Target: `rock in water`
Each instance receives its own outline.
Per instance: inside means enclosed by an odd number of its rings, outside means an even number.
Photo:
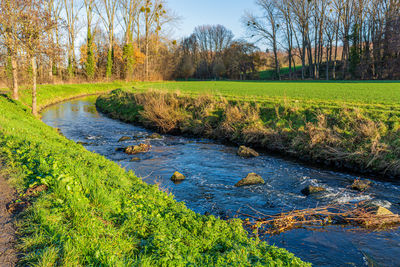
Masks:
[[[240,148],[238,150],[237,154],[242,157],[246,158],[257,157],[259,156],[259,153],[252,149],[245,146],[240,146]]]
[[[379,216],[392,215],[394,214],[389,210],[383,207],[379,206],[375,211],[375,214]]]
[[[84,146],[89,145],[89,143],[85,142],[78,141],[77,144]]]
[[[147,152],[151,149],[151,145],[145,144],[139,144],[141,145],[130,146],[125,149],[125,153],[129,155],[134,155],[139,153],[143,153]]]
[[[152,139],[162,139],[162,136],[161,135],[157,133],[154,133],[152,134],[147,138]]]
[[[176,171],[171,178],[172,181],[177,182],[185,180],[186,177],[182,174]]]
[[[132,138],[128,136],[124,136],[122,137],[117,141],[119,142],[128,141],[126,140],[131,140]]]
[[[247,177],[241,180],[237,183],[234,185],[237,187],[245,186],[250,185],[264,184],[265,182],[262,177],[255,173],[251,173],[247,175]]]
[[[312,186],[308,186],[302,190],[301,189],[301,193],[305,195],[305,196],[309,196],[309,195],[321,192],[326,191],[326,189],[322,187]]]
[[[355,179],[351,187],[354,191],[355,190],[362,192],[367,190],[370,186],[371,182],[369,180],[365,180]]]
[[[131,159],[131,162],[137,162],[141,161],[141,159],[137,157],[135,157]]]
[[[393,215],[393,213],[388,209],[378,204],[373,201],[368,201],[366,202],[361,204],[361,207],[365,209],[366,211],[378,216]]]

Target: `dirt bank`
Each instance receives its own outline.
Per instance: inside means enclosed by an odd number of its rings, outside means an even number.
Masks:
[[[17,262],[17,254],[14,248],[15,240],[15,233],[13,216],[7,210],[7,204],[13,200],[15,196],[15,190],[11,188],[7,182],[6,176],[4,175],[2,170],[2,166],[0,166],[0,266],[15,266]]]

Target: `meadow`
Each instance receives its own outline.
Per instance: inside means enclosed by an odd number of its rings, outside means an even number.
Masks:
[[[240,220],[231,220],[225,221],[215,217],[199,215],[186,208],[184,203],[176,202],[173,196],[163,192],[156,186],[147,185],[132,172],[127,172],[116,164],[99,155],[89,152],[80,145],[68,140],[56,131],[31,115],[28,105],[29,98],[25,90],[22,94],[23,104],[0,95],[0,157],[2,165],[8,167],[1,170],[9,176],[9,181],[21,192],[15,203],[25,203],[26,209],[17,216],[18,248],[21,254],[19,265],[28,266],[225,266],[304,266],[308,265],[285,250],[277,248],[255,238],[249,238]],[[40,109],[51,103],[82,95],[106,92],[122,84],[94,85],[42,86],[39,90]],[[27,188],[36,193],[32,195]]]
[[[196,81],[194,82],[169,82],[147,83],[140,83],[134,84],[135,88],[140,89],[151,89],[166,90],[174,92],[179,91],[184,94],[193,95],[207,94],[235,99],[241,99],[257,101],[290,99],[302,101],[313,101],[334,103],[357,104],[367,104],[399,106],[400,100],[400,82],[383,81],[364,81],[342,82],[334,81],[330,82],[322,81],[318,82],[312,81],[274,82],[266,82],[252,81],[248,82],[230,81],[206,81],[202,82]]]

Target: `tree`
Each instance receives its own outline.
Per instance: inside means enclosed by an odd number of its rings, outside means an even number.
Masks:
[[[120,16],[123,23],[122,23],[124,30],[124,38],[123,57],[125,66],[124,67],[124,72],[123,74],[125,79],[128,80],[132,79],[135,67],[138,62],[136,56],[138,52],[138,48],[135,47],[133,39],[133,33],[136,28],[136,25],[140,25],[138,20],[140,12],[140,1],[136,0],[120,0]],[[138,31],[138,35],[140,34]]]
[[[186,80],[194,74],[195,70],[191,57],[187,55],[185,55],[182,60],[181,66],[180,69],[180,76]]]
[[[280,26],[277,20],[277,10],[275,4],[273,0],[257,0],[256,3],[263,11],[263,16],[259,18],[254,15],[249,13],[245,15],[244,19],[244,23],[247,28],[252,35],[253,38],[257,36],[261,39],[258,40],[267,40],[268,45],[272,46],[274,57],[274,65],[276,78],[280,80],[281,79],[280,72],[280,65],[278,57],[278,31]]]
[[[24,5],[24,0],[2,0],[0,3],[0,33],[3,40],[2,44],[6,47],[7,53],[7,64],[9,68],[11,73],[12,85],[12,99],[18,100],[19,96],[18,75],[18,68],[17,61],[18,51],[21,46],[19,33],[20,35],[19,23],[20,15],[22,14]]]
[[[106,77],[109,78],[112,76],[113,64],[113,58],[114,36],[114,26],[115,22],[116,12],[118,5],[119,0],[99,0],[96,6],[98,13],[103,22],[107,32],[108,36],[108,49],[107,58]]]
[[[145,4],[141,7],[140,11],[143,15],[144,19],[145,41],[144,39],[145,45],[145,79],[149,79],[149,60],[150,52],[149,54],[150,41],[150,37],[152,28],[157,35],[161,29],[160,20],[162,16],[166,15],[166,11],[164,8],[164,0],[145,0]]]
[[[80,12],[83,6],[82,5],[78,6],[77,0],[63,0],[67,28],[68,42],[68,63],[67,67],[68,77],[73,78],[76,72],[76,64],[75,45],[76,37],[79,31],[78,24],[78,20]]]
[[[198,55],[201,67],[199,68],[202,78],[211,78],[215,74],[213,70],[215,63],[217,58],[220,58],[224,50],[230,46],[234,37],[233,32],[221,25],[203,25],[195,28],[192,38],[196,38],[195,42],[188,40],[194,44],[198,50]]]
[[[36,116],[38,115],[37,104],[37,56],[45,52],[46,46],[50,41],[49,34],[55,25],[52,15],[46,7],[46,0],[29,0],[31,1],[26,1],[19,15],[19,20],[20,28],[19,37],[26,50],[29,59],[30,59],[32,71],[32,113]]]
[[[92,29],[93,11],[95,7],[95,0],[84,0],[84,4],[86,9],[87,25],[87,58],[85,66],[86,75],[89,80],[90,80],[94,79],[96,66],[95,62],[94,45],[93,40],[94,38]]]

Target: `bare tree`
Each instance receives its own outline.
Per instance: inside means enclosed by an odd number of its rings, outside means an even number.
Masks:
[[[31,0],[27,2],[26,0],[19,17],[19,22],[21,26],[19,34],[19,38],[23,44],[31,63],[32,73],[32,113],[36,116],[38,115],[37,104],[37,58],[41,53],[45,53],[46,44],[50,43],[49,34],[54,27],[55,23],[53,19],[52,15],[46,7],[46,0]]]
[[[19,29],[20,26],[19,21],[21,13],[23,12],[24,2],[23,0],[2,0],[0,3],[0,33],[2,37],[2,44],[6,47],[7,53],[8,62],[11,66],[12,86],[13,93],[12,95],[13,99],[18,100],[19,96],[18,89],[19,89],[18,82],[18,68],[17,61],[18,51],[21,46],[19,35],[20,34]]]
[[[281,80],[280,71],[280,65],[278,57],[278,31],[280,26],[277,20],[277,9],[273,0],[257,0],[256,3],[262,10],[263,13],[262,17],[257,17],[252,14],[246,14],[243,20],[245,25],[252,35],[253,37],[257,36],[261,38],[258,40],[267,40],[268,43],[272,48],[274,56],[274,66],[277,79]]]
[[[64,5],[65,17],[67,25],[68,37],[68,64],[67,71],[68,69],[68,74],[70,78],[74,76],[76,71],[76,64],[77,62],[75,52],[75,44],[77,35],[79,30],[78,20],[80,13],[81,8],[84,6],[79,4],[78,0],[63,0]]]

